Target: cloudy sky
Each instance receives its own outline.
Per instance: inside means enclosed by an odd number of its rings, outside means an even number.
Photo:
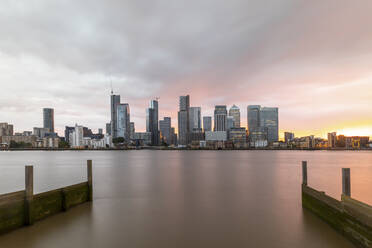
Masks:
[[[176,113],[178,106],[178,96],[190,94],[192,106],[202,106],[202,115],[211,115],[215,104],[237,105],[241,108],[243,125],[246,125],[246,105],[255,104],[279,107],[280,131],[293,131],[298,135],[315,134],[322,137],[329,131],[337,131],[348,135],[359,134],[372,135],[372,1],[328,0],[319,1],[297,0],[165,0],[161,1],[135,0],[128,1],[122,0],[57,1],[51,0],[1,0],[0,12],[0,121],[14,123],[16,131],[30,130],[35,126],[42,126],[42,107],[51,107],[55,109],[56,130],[62,135],[65,125],[81,124],[94,129],[103,128],[110,117],[109,104],[110,80],[116,93],[121,95],[122,101],[130,104],[132,121],[136,123],[136,130],[145,130],[145,110],[150,99],[159,96],[160,116],[172,116],[173,125],[177,126]]]

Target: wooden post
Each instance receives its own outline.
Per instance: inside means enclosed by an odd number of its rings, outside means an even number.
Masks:
[[[307,186],[307,161],[302,161],[302,184],[306,186]]]
[[[25,166],[25,194],[26,192],[25,199],[25,224],[28,225],[32,225],[33,223],[32,209],[33,195],[33,166],[31,165],[27,166]]]
[[[87,175],[89,191],[88,199],[89,201],[93,201],[93,183],[92,166],[92,160],[87,160]]]
[[[350,168],[342,168],[342,194],[346,196],[351,197],[351,181],[350,172]]]

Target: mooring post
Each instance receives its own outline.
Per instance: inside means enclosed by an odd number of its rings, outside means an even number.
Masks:
[[[302,161],[302,184],[306,186],[307,186],[307,161]]]
[[[351,197],[351,181],[350,172],[350,168],[342,168],[342,194],[347,196],[350,197]]]
[[[87,160],[87,173],[88,183],[89,191],[89,195],[88,197],[89,201],[93,201],[93,185],[92,168],[92,160]]]
[[[32,208],[33,196],[33,166],[31,165],[27,165],[29,166],[25,166],[25,212],[25,223],[26,225],[30,225],[33,224]]]

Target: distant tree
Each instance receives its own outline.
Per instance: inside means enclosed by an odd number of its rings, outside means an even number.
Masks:
[[[125,141],[123,137],[117,137],[119,138],[114,138],[113,141],[114,145],[115,144],[125,143],[123,142]]]
[[[68,142],[61,140],[59,143],[59,148],[70,148],[70,144]]]
[[[10,148],[32,148],[32,144],[30,143],[21,142],[11,141],[9,147]]]

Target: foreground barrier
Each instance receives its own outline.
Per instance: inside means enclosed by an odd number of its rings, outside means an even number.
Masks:
[[[341,202],[325,194],[325,192],[318,191],[312,188],[307,185],[307,162],[303,160],[302,167],[303,174],[302,191],[302,203],[303,207],[309,210],[318,216],[351,241],[358,247],[367,248],[372,248],[372,207],[364,203],[351,198],[351,187],[350,168],[342,168],[342,191]]]
[[[87,160],[87,181],[82,183],[54,190],[34,195],[33,190],[33,166],[25,166],[25,190],[6,194],[0,195],[0,233],[4,233],[23,226],[26,225],[31,225],[36,221],[43,219],[59,212],[66,211],[70,208],[76,205],[93,200],[92,175],[92,160]]]

